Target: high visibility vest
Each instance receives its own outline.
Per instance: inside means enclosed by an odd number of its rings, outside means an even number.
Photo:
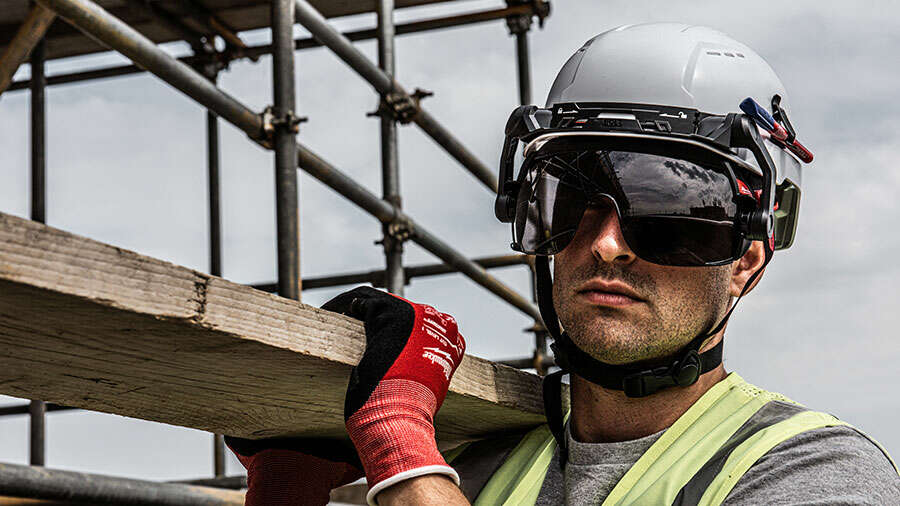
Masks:
[[[686,505],[717,505],[722,503],[739,479],[761,457],[778,444],[802,432],[824,427],[849,425],[831,415],[809,410],[779,394],[766,391],[747,383],[737,373],[732,373],[702,396],[641,456],[612,490],[602,505],[661,504]],[[510,437],[473,443],[448,452],[445,457],[458,471],[462,479],[461,486],[475,506],[490,505],[535,505],[557,443],[545,424],[511,441]],[[485,446],[492,455],[503,449],[504,439],[509,447],[499,467],[481,463],[479,445]],[[464,469],[474,462],[473,470]],[[873,441],[887,455],[886,451]]]

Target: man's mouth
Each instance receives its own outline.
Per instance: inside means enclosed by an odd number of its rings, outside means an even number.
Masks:
[[[616,307],[626,306],[642,302],[645,300],[639,296],[636,291],[626,284],[619,281],[610,281],[598,279],[594,279],[580,286],[577,291],[578,295],[582,297],[591,305]]]

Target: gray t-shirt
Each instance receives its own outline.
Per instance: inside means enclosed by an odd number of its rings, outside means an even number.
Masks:
[[[725,505],[900,505],[900,478],[888,459],[876,445],[852,427],[841,426],[816,429],[795,436],[776,446],[756,462],[737,483],[725,500]],[[589,506],[600,505],[627,471],[665,431],[634,440],[614,443],[582,443],[574,440],[567,427],[569,457],[564,474],[560,469],[558,448],[554,456],[541,489],[536,506]]]

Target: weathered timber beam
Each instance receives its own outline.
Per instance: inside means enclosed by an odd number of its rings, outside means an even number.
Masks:
[[[510,7],[403,23],[396,25],[396,35],[414,34],[426,31],[486,22],[504,18],[508,16],[532,13],[534,8],[529,5],[515,5]],[[77,82],[136,74],[146,72],[142,67],[132,64],[77,72],[53,75],[47,78],[47,85],[52,86]],[[244,46],[240,39],[235,40],[219,32],[222,37],[233,42],[238,49],[231,53],[231,57],[235,59],[249,58],[254,61],[261,56],[271,54],[272,50],[271,44],[251,46]],[[377,38],[377,29],[364,29],[346,32],[343,35],[353,42]],[[321,43],[313,37],[295,39],[295,49],[300,50],[321,47]],[[31,82],[25,79],[11,83],[7,91],[27,90]],[[195,56],[179,57],[182,62],[192,65],[199,60]]]
[[[0,394],[44,399],[50,402],[244,437],[298,436],[344,438],[342,402],[350,367],[358,361],[364,348],[364,329],[358,321],[198,272],[101,243],[0,212]],[[454,378],[446,402],[436,418],[437,437],[444,447],[492,433],[533,426],[543,422],[540,377],[467,355]]]
[[[55,12],[39,5],[34,5],[13,39],[0,56],[0,95],[6,90],[18,68],[26,59],[37,43],[41,40],[56,16]]]
[[[187,42],[191,47],[195,54],[207,54],[216,52],[213,44],[206,40],[204,34],[199,32],[188,26],[176,16],[171,14],[159,5],[149,0],[127,0],[127,4],[148,17],[157,24],[164,27],[171,32],[174,36]]]
[[[182,0],[180,7],[186,10],[193,20],[211,32],[220,35],[226,43],[240,49],[245,49],[247,46],[239,36],[236,29],[229,25],[213,12],[208,9],[197,0]]]

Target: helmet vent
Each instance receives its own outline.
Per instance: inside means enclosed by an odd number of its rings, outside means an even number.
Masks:
[[[734,57],[745,58],[745,56],[741,53],[724,52],[714,51],[706,51],[706,55],[719,56]]]

